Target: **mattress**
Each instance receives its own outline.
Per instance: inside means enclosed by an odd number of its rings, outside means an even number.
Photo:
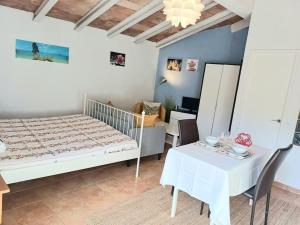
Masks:
[[[0,153],[0,171],[9,169],[13,169],[42,164],[60,160],[66,160],[92,154],[97,155],[134,150],[138,148],[136,141],[127,136],[110,126],[94,118],[80,114],[76,115],[30,119],[20,119],[0,120],[0,137],[6,145],[7,149],[4,153]]]

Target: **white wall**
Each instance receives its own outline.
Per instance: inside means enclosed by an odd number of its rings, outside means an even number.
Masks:
[[[83,96],[85,92],[104,101],[111,100],[114,104],[123,108],[130,109],[134,103],[142,99],[152,100],[154,93],[154,82],[158,56],[158,51],[153,43],[147,42],[138,45],[134,44],[132,38],[121,35],[112,39],[107,38],[105,31],[92,28],[85,28],[82,32],[73,31],[74,24],[64,21],[46,17],[39,23],[32,22],[32,13],[17,10],[0,6],[0,25],[1,29],[0,42],[0,118],[21,116],[50,115],[60,113],[79,112],[82,106]],[[70,64],[49,63],[15,58],[15,44],[16,38],[63,46],[70,48]],[[109,62],[110,51],[126,53],[126,67],[111,66]]]
[[[296,0],[288,0],[284,1],[276,0],[256,0],[250,24],[247,43],[245,53],[244,62],[239,89],[233,124],[233,129],[236,133],[243,130],[247,130],[247,127],[240,127],[241,120],[249,120],[243,111],[244,105],[248,103],[245,101],[251,92],[255,91],[255,82],[260,82],[260,80],[253,81],[250,77],[251,73],[247,65],[251,54],[257,50],[278,51],[284,51],[296,54],[297,56],[294,67],[294,76],[290,88],[286,104],[282,116],[283,122],[281,126],[281,130],[278,137],[278,146],[286,145],[292,141],[293,137],[300,105],[299,97],[300,95],[300,66],[300,31],[299,26],[300,16],[299,12],[300,6],[300,1]],[[280,182],[292,187],[300,189],[300,181],[298,172],[300,171],[300,147],[294,147],[280,169],[276,179]],[[261,107],[268,107],[267,101]],[[289,75],[281,74],[285,76],[289,79]],[[262,72],[261,76],[265,76]],[[248,86],[251,82],[252,86]],[[265,87],[268,88],[268,83]]]
[[[287,99],[286,106],[283,112],[283,119],[285,120],[281,127],[279,135],[278,145],[282,146],[288,144],[286,143],[291,143],[291,139],[293,138],[295,130],[295,124],[299,114],[300,108],[300,87],[299,89],[300,81],[300,51],[298,50],[296,62],[297,62],[294,68],[295,75],[291,81],[291,84]],[[276,180],[287,185],[300,190],[300,178],[299,174],[300,168],[300,146],[294,146],[294,147],[282,165],[277,175]]]
[[[252,12],[255,0],[215,0],[215,1],[231,11],[236,14],[242,17],[243,18],[248,18],[251,16],[251,12]]]
[[[277,0],[256,0],[254,8],[251,19],[251,24],[248,36],[247,49],[272,49],[291,50],[300,49],[300,33],[299,24],[300,16],[299,12],[300,6],[300,0],[287,0],[283,1]]]

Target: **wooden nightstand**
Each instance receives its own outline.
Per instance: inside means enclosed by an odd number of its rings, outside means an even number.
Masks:
[[[1,175],[0,176],[0,224],[2,224],[2,208],[3,194],[11,192],[10,191],[10,189],[9,188],[3,179]]]

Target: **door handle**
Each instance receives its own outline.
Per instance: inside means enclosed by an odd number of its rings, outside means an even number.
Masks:
[[[274,122],[281,123],[281,119],[276,119],[278,120],[271,120]]]

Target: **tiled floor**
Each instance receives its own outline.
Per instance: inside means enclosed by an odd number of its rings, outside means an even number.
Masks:
[[[84,225],[86,220],[100,210],[120,204],[125,201],[144,192],[159,186],[159,181],[164,161],[164,157],[159,162],[155,156],[142,159],[141,168],[141,177],[135,182],[135,164],[128,168],[124,162],[115,164],[86,170],[78,172],[74,172],[36,180],[10,185],[11,193],[4,196],[4,204],[3,225]],[[284,199],[284,200],[300,206],[300,196],[289,193],[274,187],[273,194]]]
[[[83,225],[85,220],[94,213],[102,209],[107,208],[125,201],[134,196],[158,186],[163,164],[163,159],[159,162],[156,157],[152,156],[142,160],[141,167],[141,177],[135,182],[135,164],[128,168],[124,162],[82,171],[69,173],[36,180],[10,185],[11,193],[4,196],[3,203],[4,212],[3,213],[3,225],[76,225],[78,224]]]

